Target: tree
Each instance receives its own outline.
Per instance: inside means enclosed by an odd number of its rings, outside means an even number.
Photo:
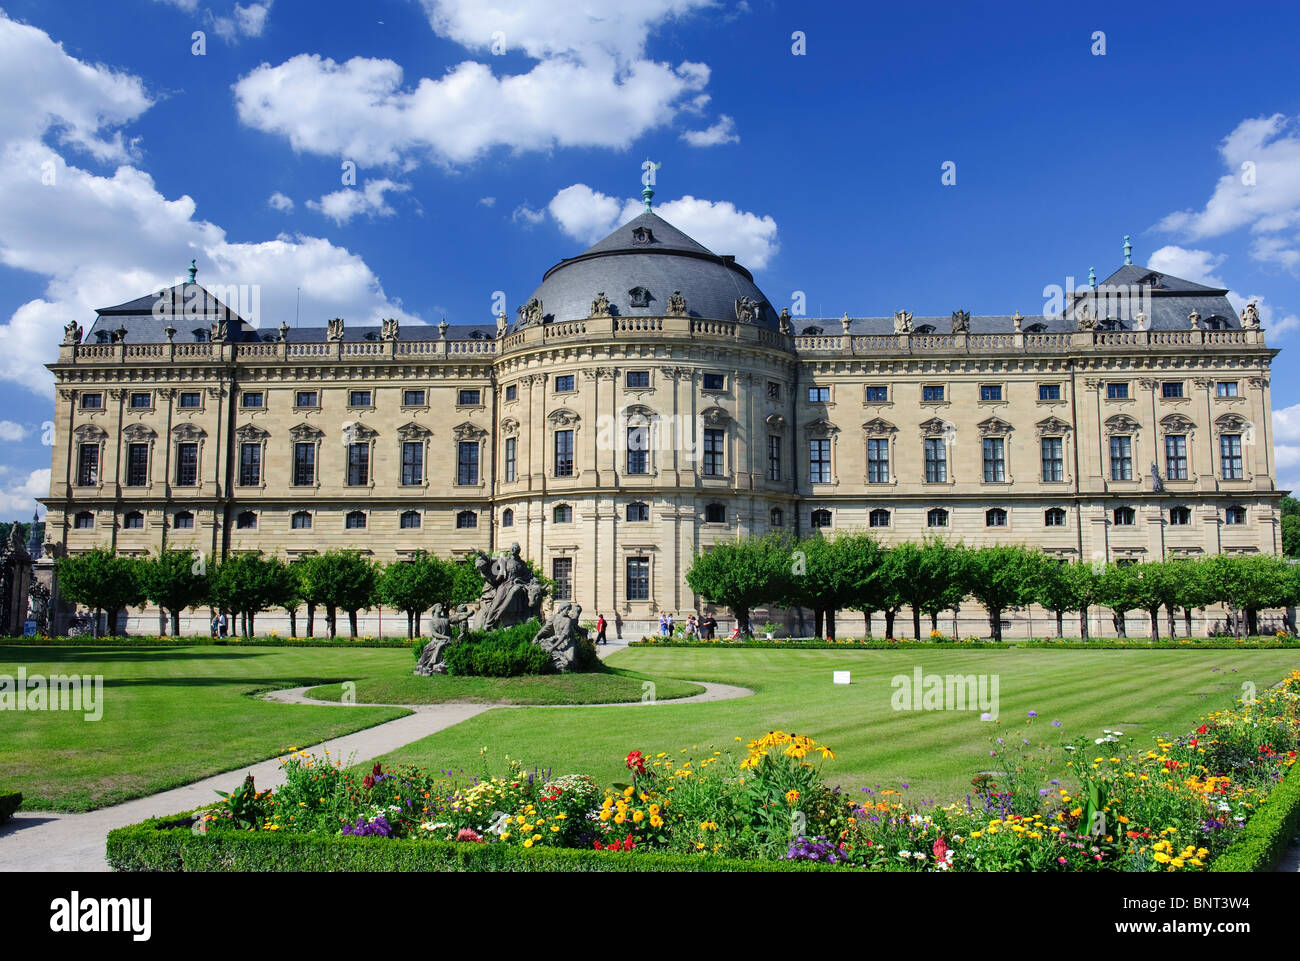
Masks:
[[[792,557],[789,541],[777,535],[768,534],[743,540],[718,542],[704,552],[696,554],[685,579],[693,591],[710,601],[732,609],[743,634],[750,635],[749,613],[753,608],[789,594]]]
[[[1174,560],[1141,564],[1134,567],[1134,596],[1139,607],[1149,614],[1152,640],[1159,640],[1159,615],[1162,608],[1169,611],[1170,631],[1173,637],[1173,622],[1172,609],[1178,606],[1181,584],[1183,579],[1182,562]]]
[[[56,573],[61,594],[67,599],[91,608],[95,613],[95,632],[98,637],[99,611],[106,611],[108,615],[108,632],[111,637],[118,633],[118,610],[143,603],[146,598],[138,577],[138,562],[133,558],[99,548],[61,558],[56,561]]]
[[[1067,576],[1075,596],[1074,602],[1080,615],[1081,638],[1089,639],[1088,614],[1090,607],[1100,602],[1100,572],[1089,562],[1080,560],[1069,564],[1067,568]]]
[[[921,641],[921,613],[929,613],[934,624],[939,612],[951,608],[962,600],[967,593],[960,574],[965,553],[936,539],[929,539],[921,544],[906,542],[889,549],[890,563],[894,570],[893,585],[902,604],[912,607],[914,638]]]
[[[1215,599],[1227,605],[1233,615],[1234,633],[1239,633],[1238,612],[1244,613],[1247,635],[1255,635],[1258,630],[1258,611],[1268,608],[1285,606],[1293,575],[1289,564],[1277,557],[1261,555],[1244,557],[1225,555],[1217,555],[1207,561],[1207,583],[1215,593]]]
[[[1064,637],[1063,625],[1064,615],[1068,612],[1079,610],[1081,601],[1073,565],[1045,554],[1038,553],[1030,586],[1033,601],[1056,616],[1056,636]],[[1087,637],[1085,614],[1082,636]],[[1085,568],[1091,575],[1091,571],[1085,564]]]
[[[783,594],[772,599],[785,605],[812,609],[825,626],[825,636],[833,640],[836,635],[836,610],[855,607],[857,600],[869,592],[870,585],[882,562],[883,556],[878,544],[869,536],[842,534],[830,540],[815,535],[799,542],[790,556],[791,563]]]
[[[209,587],[206,563],[197,562],[192,552],[178,550],[163,550],[155,557],[140,560],[137,567],[140,587],[147,599],[169,614],[172,635],[180,635],[180,611],[205,603],[208,599]]]
[[[922,550],[929,555],[928,563],[937,575],[932,596],[921,604],[921,611],[930,616],[931,631],[938,631],[938,614],[948,611],[957,612],[962,602],[969,595],[966,587],[965,566],[968,552],[960,546],[954,547],[933,539]]]
[[[1128,612],[1139,607],[1142,599],[1133,564],[1108,564],[1098,578],[1098,601],[1113,611],[1113,619],[1118,636],[1127,637],[1125,619]]]
[[[221,610],[227,610],[239,615],[242,635],[247,639],[255,634],[255,614],[274,606],[281,606],[289,602],[295,592],[294,577],[287,565],[274,556],[264,557],[259,551],[236,553],[215,565],[211,574],[210,596]]]
[[[418,551],[409,561],[399,561],[388,564],[380,575],[376,590],[378,598],[385,604],[406,613],[408,621],[407,636],[411,638],[420,635],[420,614],[450,594],[455,576],[454,565]]]
[[[1032,581],[1036,564],[1035,553],[1021,546],[1003,545],[967,550],[964,566],[965,590],[985,607],[989,616],[992,636],[995,641],[1002,641],[1001,624],[1003,612],[1017,610],[1032,601]]]
[[[351,637],[357,635],[357,612],[368,608],[374,603],[377,572],[375,565],[357,551],[331,550],[322,554],[310,556],[303,560],[301,588],[304,599],[322,605],[326,611],[329,636],[333,639],[337,632],[336,615],[338,608],[348,612]]]

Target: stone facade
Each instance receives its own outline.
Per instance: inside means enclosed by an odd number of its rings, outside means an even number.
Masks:
[[[615,236],[552,270],[516,323],[348,330],[344,323],[267,335],[238,320],[178,340],[171,322],[160,337],[146,299],[101,312],[86,342],[72,329],[52,369],[57,389],[47,554],[104,546],[139,555],[170,547],[216,554],[259,549],[291,558],[333,547],[354,548],[386,563],[422,550],[447,556],[519,545],[592,616],[603,612],[624,637],[645,632],[663,609],[680,617],[702,606],[684,580],[693,554],[720,539],[770,531],[868,530],[887,544],[937,534],[974,544],[1022,542],[1068,558],[1116,560],[1280,551],[1280,525],[1271,429],[1270,350],[1260,329],[1241,323],[1218,291],[1198,293],[1225,326],[1099,325],[1071,316],[1026,331],[1021,318],[972,318],[959,310],[940,332],[911,318],[794,320],[744,296],[731,316],[700,316],[702,266],[749,275],[730,259],[672,244],[673,228],[647,213],[622,247]],[[568,268],[583,277],[581,316],[547,314]],[[667,257],[645,257],[645,222],[668,238]],[[984,613],[973,603],[958,628],[983,632]],[[612,275],[600,286],[586,280],[603,256]],[[156,613],[131,618],[130,629],[157,631]],[[1176,278],[1164,278],[1167,296],[1191,297]],[[384,633],[399,633],[405,620],[393,614]],[[653,279],[642,287],[628,285],[642,270]],[[675,284],[676,262],[690,265]]]

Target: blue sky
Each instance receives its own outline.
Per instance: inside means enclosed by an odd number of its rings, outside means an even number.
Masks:
[[[1300,328],[1300,89],[1293,66],[1300,11],[1295,5],[1252,3],[1248,16],[1206,4],[849,5],[687,0],[615,2],[474,0],[249,0],[5,0],[0,30],[0,348],[0,519],[28,518],[48,484],[49,450],[41,441],[54,404],[48,371],[65,323],[179,280],[194,257],[201,282],[259,285],[262,326],[291,322],[301,287],[301,321],[490,322],[497,290],[512,314],[557,259],[575,254],[618,224],[639,193],[641,160],[660,160],[656,202],[664,216],[719,253],[735,253],[777,306],[804,291],[810,316],[975,313],[1041,313],[1045,286],[1109,273],[1122,262],[1122,236],[1132,235],[1135,261],[1258,300],[1271,344],[1284,348],[1272,383],[1281,485],[1300,486],[1300,394],[1289,349]],[[956,184],[940,182],[945,162],[955,164]],[[345,161],[355,166],[355,184],[343,183]]]

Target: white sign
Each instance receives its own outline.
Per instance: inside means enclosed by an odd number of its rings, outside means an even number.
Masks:
[[[833,671],[833,683],[837,685],[846,685],[850,684],[850,671]]]

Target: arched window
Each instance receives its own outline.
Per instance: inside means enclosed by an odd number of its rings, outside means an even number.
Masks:
[[[514,513],[512,509],[505,509],[501,516],[501,527],[512,527],[514,523]]]
[[[291,517],[291,528],[297,530],[304,530],[312,528],[312,515],[306,511],[297,511]]]
[[[553,513],[553,521],[557,524],[564,524],[572,522],[572,508],[570,505],[562,504],[555,507]]]
[[[949,514],[947,510],[938,508],[927,511],[927,526],[933,528],[949,526]]]
[[[934,334],[936,330],[935,326],[930,324],[924,324],[916,327],[913,332],[917,334]]]
[[[239,513],[236,519],[236,528],[239,530],[249,530],[257,528],[257,515],[251,511],[246,511]]]
[[[1046,325],[1042,323],[1035,323],[1028,326],[1023,329],[1023,333],[1032,333],[1034,334],[1046,332]]]
[[[817,509],[811,512],[810,522],[813,529],[818,529],[830,527],[832,522],[832,516],[830,511],[826,509]]]
[[[705,519],[707,523],[726,523],[726,511],[724,505],[714,503],[706,506],[705,513]]]
[[[1115,526],[1133,526],[1135,522],[1135,513],[1133,508],[1129,507],[1119,507],[1114,510],[1113,515],[1113,521]]]
[[[174,518],[174,529],[192,529],[194,526],[194,513],[187,511],[179,511]]]
[[[477,527],[477,513],[470,510],[466,510],[457,513],[456,518],[456,529],[473,529]]]
[[[1242,525],[1246,523],[1246,509],[1241,506],[1231,506],[1225,509],[1225,523],[1228,525]]]
[[[885,509],[873,509],[869,514],[869,527],[890,527],[890,511]]]
[[[1169,523],[1174,526],[1185,526],[1190,525],[1191,519],[1191,514],[1190,509],[1184,506],[1175,506],[1169,510]]]
[[[998,508],[994,508],[986,511],[986,526],[991,527],[1003,527],[1007,526],[1007,513],[1004,509]]]
[[[1066,526],[1066,513],[1063,509],[1057,508],[1053,508],[1046,511],[1044,517],[1045,526]]]
[[[626,512],[625,516],[627,521],[634,521],[636,522],[649,520],[649,512],[648,505],[642,502],[631,502],[626,507]]]
[[[399,523],[401,529],[417,529],[421,527],[421,517],[418,511],[412,510],[404,511],[400,516]]]
[[[137,511],[127,512],[124,518],[123,526],[128,529],[142,529],[144,526],[144,517],[142,513]]]
[[[87,511],[81,511],[75,515],[73,525],[74,529],[92,529],[94,525],[94,513]]]
[[[356,510],[347,513],[345,517],[345,529],[365,529],[367,525],[366,515],[363,511]]]
[[[783,527],[784,523],[784,516],[782,508],[772,508],[770,512],[770,526],[776,528]]]

